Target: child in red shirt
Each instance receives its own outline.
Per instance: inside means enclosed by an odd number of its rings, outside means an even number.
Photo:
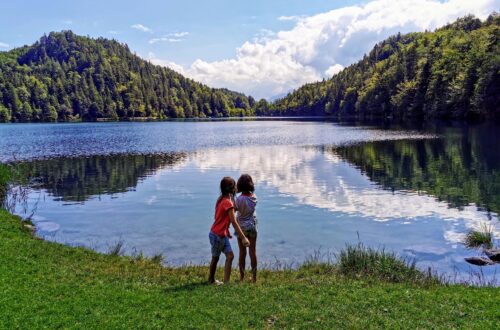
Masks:
[[[224,177],[221,181],[220,186],[221,194],[216,203],[214,221],[209,234],[209,238],[211,246],[212,257],[210,265],[209,283],[220,283],[215,281],[215,274],[220,255],[223,251],[226,257],[224,272],[224,283],[228,283],[230,279],[232,264],[234,256],[230,243],[229,225],[232,224],[236,231],[244,246],[249,246],[249,242],[242,231],[235,217],[233,198],[236,191],[236,184],[234,179],[230,177]]]

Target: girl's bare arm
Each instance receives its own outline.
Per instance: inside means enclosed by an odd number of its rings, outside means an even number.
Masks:
[[[232,209],[229,211],[229,215],[231,223],[237,232],[239,237],[241,238],[244,246],[248,246],[250,245],[249,241],[246,237],[241,229],[241,228],[236,220],[235,215],[234,209]]]

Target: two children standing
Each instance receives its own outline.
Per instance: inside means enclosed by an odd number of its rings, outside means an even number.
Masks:
[[[209,283],[222,284],[215,279],[216,268],[221,253],[224,253],[226,257],[224,272],[224,283],[228,283],[230,279],[232,264],[234,256],[229,239],[232,237],[229,231],[230,223],[235,230],[235,235],[238,237],[240,281],[243,281],[245,276],[245,266],[247,251],[248,247],[251,261],[252,277],[252,281],[255,282],[257,277],[257,262],[256,251],[257,229],[256,209],[257,199],[254,193],[255,190],[253,181],[250,175],[242,174],[236,183],[234,179],[230,177],[225,177],[221,180],[220,187],[221,194],[216,203],[214,221],[209,234],[212,257],[210,265],[209,278]],[[236,193],[240,193],[240,195],[235,198]]]

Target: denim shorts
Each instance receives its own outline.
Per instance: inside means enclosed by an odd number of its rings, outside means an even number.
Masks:
[[[217,235],[210,231],[209,235],[209,239],[211,246],[211,252],[213,257],[219,257],[222,252],[225,254],[232,252],[232,247],[231,249],[230,241],[228,237],[221,237]]]

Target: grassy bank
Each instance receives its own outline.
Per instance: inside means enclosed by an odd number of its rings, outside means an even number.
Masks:
[[[262,271],[257,285],[234,283],[228,286],[218,287],[206,285],[207,268],[200,267],[165,268],[149,260],[99,254],[83,248],[74,248],[37,239],[21,223],[18,218],[0,209],[0,328],[56,328],[63,327],[86,328],[263,328],[267,327],[288,328],[466,328],[494,329],[500,322],[500,288],[477,288],[454,285],[395,283],[361,277],[357,279],[343,275],[334,268],[311,263],[295,271]]]

